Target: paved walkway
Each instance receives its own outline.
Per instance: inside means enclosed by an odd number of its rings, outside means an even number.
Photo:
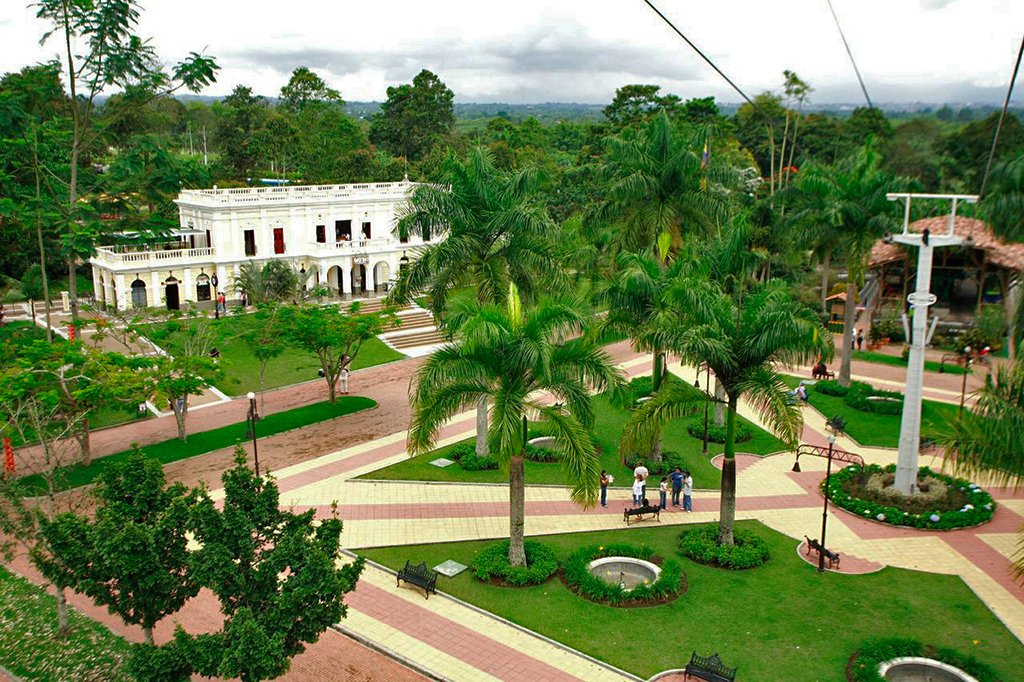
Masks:
[[[321,434],[329,425],[306,428],[300,441],[292,435],[266,449],[301,453],[279,456],[274,467],[282,493],[282,504],[327,511],[336,499],[344,525],[343,544],[349,548],[502,537],[507,535],[507,485],[359,481],[355,477],[405,459],[406,385],[415,361],[407,361],[365,371],[367,394],[379,401],[386,421],[368,420],[365,413],[335,420],[341,430],[360,432],[332,449]],[[622,680],[627,675],[446,597],[426,599],[411,589],[396,589],[391,574],[369,565],[355,592],[348,597],[349,615],[341,627],[442,677],[452,679]],[[1017,530],[1024,521],[1024,493],[991,489],[1001,504],[992,523],[979,528],[943,533],[901,529],[874,523],[834,509],[829,512],[829,545],[843,554],[843,568],[859,572],[889,565],[961,576],[1018,638],[1024,639],[1024,590],[1010,579],[1008,568]],[[737,518],[759,520],[794,539],[794,551],[798,551],[804,534],[820,525],[821,498],[817,488],[826,463],[806,457],[801,473],[792,473],[792,455],[784,454],[762,458],[741,458],[738,476]],[[618,504],[626,504],[630,494],[626,488],[612,488],[609,508],[584,510],[571,503],[564,487],[537,486],[526,489],[528,535],[622,528]],[[330,632],[297,661],[289,680],[322,678],[351,642]],[[219,618],[215,601],[202,595],[157,630],[158,641],[167,638],[177,620],[191,629],[215,628]],[[697,490],[694,514],[671,511],[661,517],[664,524],[681,524],[717,520],[718,490]],[[901,384],[902,368],[856,362],[853,373],[881,384]],[[958,402],[960,377],[928,375],[928,392],[937,399]],[[442,445],[472,436],[476,416],[471,412],[459,416],[442,431]],[[650,371],[650,360],[620,344],[613,349],[615,358],[631,375]],[[843,436],[838,446],[860,453],[870,462],[887,463],[895,460],[893,449],[860,448]],[[803,441],[824,445],[823,417],[813,418],[809,407]],[[139,636],[75,596],[88,613],[137,640]],[[208,475],[224,463],[218,456],[194,459]],[[302,400],[302,387],[279,391],[281,401]],[[168,472],[187,481],[196,477],[171,464]],[[671,367],[684,380],[693,381],[692,369]],[[759,421],[750,408],[741,403],[743,417]],[[308,655],[330,667],[301,663]],[[331,453],[309,460],[310,450]]]

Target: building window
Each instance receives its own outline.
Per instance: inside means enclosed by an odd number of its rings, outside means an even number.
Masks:
[[[361,229],[362,235],[364,239],[371,239],[371,222],[362,222]]]
[[[273,232],[274,242],[274,253],[278,255],[285,253],[284,230],[283,228],[274,228]]]
[[[244,230],[244,242],[245,256],[256,256],[256,251],[255,230]]]
[[[146,285],[141,279],[137,279],[131,283],[131,293],[132,305],[137,308],[145,308],[148,304]]]
[[[211,300],[211,289],[209,276],[200,273],[196,280],[196,301],[207,301]]]
[[[326,225],[316,225],[316,243],[326,243]]]
[[[208,248],[212,247],[211,233],[209,229],[207,229],[206,231],[205,229],[206,241],[206,247]]]
[[[335,232],[336,242],[347,241],[351,241],[352,237],[351,230],[352,220],[339,220],[335,222]]]

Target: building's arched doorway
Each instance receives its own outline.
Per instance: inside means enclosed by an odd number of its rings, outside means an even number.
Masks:
[[[132,307],[141,308],[147,307],[148,301],[146,286],[144,282],[140,279],[137,279],[131,283],[131,295]],[[116,285],[114,285],[114,296],[116,301]]]
[[[165,288],[165,298],[167,310],[180,310],[180,304],[178,280],[172,276],[164,282]]]
[[[386,291],[388,287],[390,278],[390,265],[385,261],[379,261],[374,267],[373,273],[374,275],[374,287],[375,291]]]
[[[331,266],[327,272],[327,286],[330,292],[334,294],[340,294],[342,287],[342,269],[338,266]]]
[[[357,264],[352,267],[352,280],[352,293],[366,293],[366,266],[362,264]]]

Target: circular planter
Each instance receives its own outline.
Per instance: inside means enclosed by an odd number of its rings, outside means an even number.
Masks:
[[[880,663],[878,670],[879,674],[883,679],[902,682],[915,682],[919,680],[923,682],[979,682],[976,678],[953,666],[933,659],[921,657],[901,657]]]
[[[598,603],[619,607],[639,607],[656,606],[670,602],[685,593],[687,586],[681,563],[668,559],[659,566],[649,547],[624,544],[615,544],[606,546],[588,546],[578,549],[566,560],[563,570],[563,578],[568,588],[579,596]],[[627,570],[631,573],[628,580],[624,574]]]
[[[655,583],[661,574],[661,568],[651,562],[634,557],[610,556],[601,558],[591,561],[588,565],[588,570],[592,576],[611,584],[616,585],[629,592],[639,585]]]
[[[529,440],[528,444],[534,447],[552,450],[556,449],[556,440],[554,437],[546,436],[538,437]]]

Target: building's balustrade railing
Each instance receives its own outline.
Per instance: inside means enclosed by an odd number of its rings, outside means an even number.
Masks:
[[[360,252],[371,252],[394,251],[406,249],[412,249],[422,245],[421,243],[413,244],[403,243],[396,239],[386,238],[378,239],[360,239],[331,242],[310,242],[311,247],[317,251],[319,255],[328,255],[324,252],[335,252],[349,254]]]
[[[210,247],[187,249],[176,249],[145,251],[130,251],[123,247],[98,247],[94,258],[101,263],[113,266],[132,263],[137,264],[145,264],[168,261],[183,262],[212,259],[215,254],[214,248]]]
[[[182,190],[177,200],[185,204],[216,205],[242,205],[301,201],[318,202],[351,198],[386,198],[397,199],[406,198],[415,183],[404,182],[328,185],[267,187],[191,190]]]

